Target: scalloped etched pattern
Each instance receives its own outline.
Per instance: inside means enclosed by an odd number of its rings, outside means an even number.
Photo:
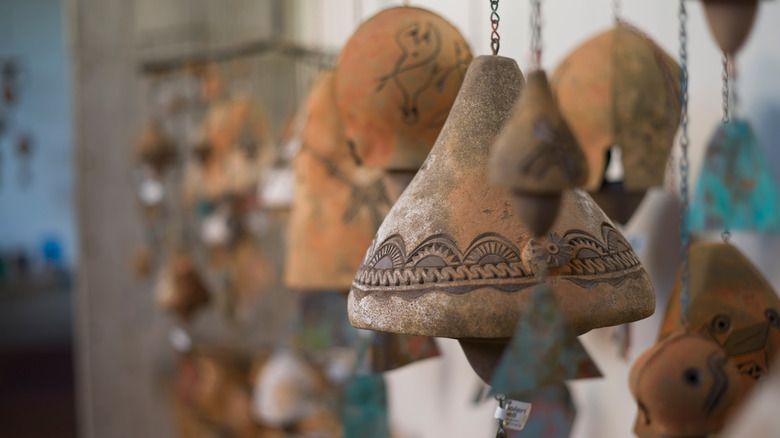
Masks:
[[[354,282],[355,286],[366,287],[416,286],[462,282],[479,282],[483,280],[516,280],[533,278],[534,274],[523,260],[521,251],[507,239],[494,233],[486,233],[475,238],[464,254],[451,237],[441,234],[430,237],[415,248],[402,266],[395,264],[388,268],[376,265],[388,254],[399,255],[405,254],[405,245],[400,235],[393,235],[380,244],[367,260],[373,261],[360,266]],[[585,277],[603,274],[612,274],[632,270],[640,266],[640,261],[630,246],[610,224],[602,223],[602,238],[581,230],[571,230],[558,240],[561,245],[569,245],[572,256],[557,275],[561,277]],[[422,263],[430,254],[438,254],[440,259],[447,262],[440,266],[432,266]],[[615,279],[603,279],[610,282]]]

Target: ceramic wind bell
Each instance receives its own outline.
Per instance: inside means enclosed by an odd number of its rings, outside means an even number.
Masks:
[[[341,53],[335,75],[336,99],[344,126],[347,145],[354,161],[364,167],[381,171],[389,201],[394,202],[423,163],[441,129],[461,85],[465,70],[472,58],[470,48],[458,30],[440,16],[424,9],[401,7],[382,11],[361,25],[347,43]],[[375,371],[391,369],[413,361],[437,355],[438,351],[432,339],[376,332],[371,354],[365,356]]]
[[[487,380],[515,330],[522,311],[532,300],[532,290],[538,283],[535,264],[530,256],[533,234],[511,208],[511,191],[488,184],[488,157],[490,149],[511,115],[524,83],[523,76],[514,60],[498,56],[480,56],[469,67],[463,85],[442,131],[427,160],[386,218],[356,275],[349,297],[349,317],[355,327],[399,333],[458,338],[477,374]],[[636,320],[653,313],[653,288],[635,255],[620,233],[584,192],[566,190],[561,195],[561,211],[551,229],[554,234],[545,248],[551,276],[557,284],[553,292],[575,333],[584,333],[592,328]]]
[[[618,18],[613,28],[590,39],[568,56],[553,73],[551,84],[562,113],[587,157],[589,173],[585,187],[610,218],[620,223],[626,223],[638,206],[646,191],[652,187],[661,186],[680,117],[678,64],[648,37],[622,19]],[[624,174],[612,176],[610,170],[616,160],[621,162]]]
[[[735,57],[749,35],[758,10],[758,0],[704,0],[704,7],[710,30],[724,56],[723,121],[716,129],[708,144],[701,173],[696,188],[691,216],[691,228],[696,231],[751,230],[761,232],[780,233],[780,202],[776,185],[756,137],[748,121],[737,117],[731,105],[736,101],[735,84]]]

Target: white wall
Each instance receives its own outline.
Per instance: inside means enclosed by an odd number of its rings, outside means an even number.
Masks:
[[[59,0],[0,0],[0,57],[19,56],[28,74],[15,115],[15,127],[31,133],[34,139],[35,152],[32,158],[33,183],[26,189],[21,189],[17,181],[17,161],[11,145],[7,140],[0,142],[2,184],[0,188],[0,248],[22,247],[40,251],[43,238],[54,236],[64,244],[65,256],[72,264],[78,252],[76,246],[74,208],[75,192],[72,153],[69,62],[64,33],[63,1]]]
[[[389,375],[393,426],[400,435],[406,437],[461,437],[490,436],[494,428],[492,402],[477,408],[468,402],[475,381],[456,346],[446,341],[444,358],[410,366]],[[780,182],[780,149],[774,144],[780,136],[780,82],[773,80],[780,76],[780,2],[762,2],[752,36],[737,59],[740,76],[738,87],[741,103],[737,112],[750,119],[760,138],[776,178]],[[572,437],[616,438],[632,436],[635,408],[627,388],[628,365],[619,358],[610,337],[610,328],[588,334],[583,340],[607,377],[600,381],[572,384],[580,413]],[[721,57],[707,29],[700,2],[688,1],[686,5],[689,11],[690,113],[691,160],[695,178],[707,139],[720,119]],[[564,57],[586,39],[612,24],[611,0],[549,0],[543,3],[544,67],[552,71]],[[376,0],[297,0],[297,35],[301,42],[334,50],[341,47],[354,29],[353,12],[357,3],[366,19],[385,7],[401,5],[400,1]],[[678,0],[622,0],[622,17],[644,31],[674,57],[678,55]],[[455,24],[471,43],[475,55],[489,54],[489,3],[485,0],[421,0],[408,3],[435,11]],[[529,2],[521,0],[502,0],[499,4],[501,45],[500,55],[515,58],[524,71],[529,65]],[[780,245],[780,239],[738,235],[733,239],[780,290],[780,272],[775,272]],[[653,336],[639,336],[645,342],[634,346],[631,356],[635,357],[649,346]],[[657,320],[638,325],[640,330],[655,331]]]

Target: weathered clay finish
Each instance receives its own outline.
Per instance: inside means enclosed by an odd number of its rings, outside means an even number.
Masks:
[[[177,155],[176,147],[172,140],[166,136],[157,123],[149,122],[142,129],[136,142],[135,150],[136,160],[150,167],[153,171],[159,175],[163,173],[175,162]]]
[[[197,271],[195,264],[186,254],[176,253],[164,269],[158,282],[156,290],[156,298],[159,306],[165,310],[175,313],[182,321],[188,321],[197,310],[208,304],[210,300],[208,291],[200,275]]]
[[[585,156],[562,116],[552,95],[545,71],[537,70],[529,74],[522,95],[513,115],[504,128],[497,140],[491,155],[490,170],[490,183],[510,189],[516,192],[540,195],[558,194],[564,190],[583,185],[586,181],[588,171]]]
[[[631,391],[638,404],[638,414],[634,432],[641,438],[678,438],[705,437],[721,430],[729,411],[736,401],[740,390],[740,380],[736,369],[717,344],[708,339],[692,334],[674,336],[658,343],[637,359],[630,372],[629,383]]]
[[[726,54],[733,55],[737,53],[747,39],[753,27],[758,7],[758,0],[703,0],[705,15],[711,32],[720,49]]]
[[[464,86],[433,150],[415,178],[385,219],[355,278],[349,298],[349,317],[356,327],[400,333],[459,338],[510,338],[514,333],[520,311],[530,301],[530,287],[537,284],[528,246],[531,236],[510,207],[510,192],[488,183],[488,153],[498,134],[510,116],[523,84],[522,74],[513,59],[494,56],[476,58],[469,69]],[[552,229],[554,233],[542,246],[555,286],[556,300],[578,334],[594,328],[637,320],[653,314],[654,296],[652,286],[636,255],[620,233],[582,190],[564,192],[562,212]]]
[[[717,342],[736,366],[742,378],[743,393],[747,393],[758,379],[763,379],[780,351],[780,300],[768,282],[748,259],[735,247],[726,243],[694,243],[690,250],[690,271],[688,328]],[[681,280],[678,276],[667,306],[667,311],[658,339],[664,339],[681,330],[680,318],[681,306],[680,302]]]
[[[588,161],[589,171],[586,190],[598,191],[602,184],[608,149],[614,145],[621,146],[625,175],[623,184],[626,191],[644,191],[650,187],[662,185],[666,164],[674,139],[680,116],[678,65],[652,41],[622,21],[616,27],[589,40],[566,58],[553,74],[551,84],[560,105],[561,111],[584,151]]]
[[[338,105],[343,116],[347,137],[360,160],[368,166],[396,170],[416,171],[427,156],[441,129],[461,85],[466,69],[472,58],[469,46],[457,29],[441,17],[429,11],[417,8],[401,7],[383,11],[362,24],[346,44],[341,53],[336,73],[336,85]]]
[[[333,73],[325,73],[314,86],[310,94],[306,109],[308,116],[302,135],[303,146],[293,164],[296,174],[295,195],[288,232],[288,248],[285,278],[286,285],[291,288],[314,290],[348,290],[357,269],[381,221],[390,209],[390,202],[384,192],[381,170],[357,166],[347,146],[342,124],[336,107]]]

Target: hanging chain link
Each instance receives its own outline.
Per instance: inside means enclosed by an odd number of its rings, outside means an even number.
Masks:
[[[498,12],[498,8],[499,0],[490,0],[491,11],[490,18],[492,31],[491,36],[491,47],[493,55],[498,55],[499,50],[500,46],[500,36],[498,30],[500,19]]]
[[[620,21],[621,11],[621,0],[613,0],[612,3],[612,8],[613,18],[616,23]]]
[[[729,74],[729,67],[730,61],[728,56],[724,53],[722,56],[722,119],[723,124],[729,123],[730,119],[730,104],[729,81],[730,81]]]
[[[506,432],[504,423],[505,421],[506,397],[502,394],[497,394],[495,397],[499,404],[497,410],[495,417],[498,423],[498,427],[496,433],[496,438],[506,438]],[[499,415],[499,411],[502,413]]]
[[[736,63],[734,59],[730,57],[728,65],[729,71],[728,69],[729,78],[730,98],[729,115],[732,122],[737,116],[738,104],[738,100],[737,73],[737,68]]]
[[[541,0],[531,0],[531,14],[530,23],[532,35],[531,36],[531,42],[532,62],[535,69],[539,69],[541,66],[542,42],[542,33],[541,4]]]
[[[680,58],[681,114],[680,156],[680,175],[681,219],[679,232],[681,241],[682,273],[682,285],[680,297],[682,311],[680,316],[682,325],[687,326],[689,300],[689,253],[690,239],[687,220],[689,206],[688,183],[688,173],[689,169],[688,154],[689,139],[688,134],[688,95],[689,91],[687,26],[688,14],[685,5],[685,0],[679,0],[679,35],[680,43],[679,54]]]

